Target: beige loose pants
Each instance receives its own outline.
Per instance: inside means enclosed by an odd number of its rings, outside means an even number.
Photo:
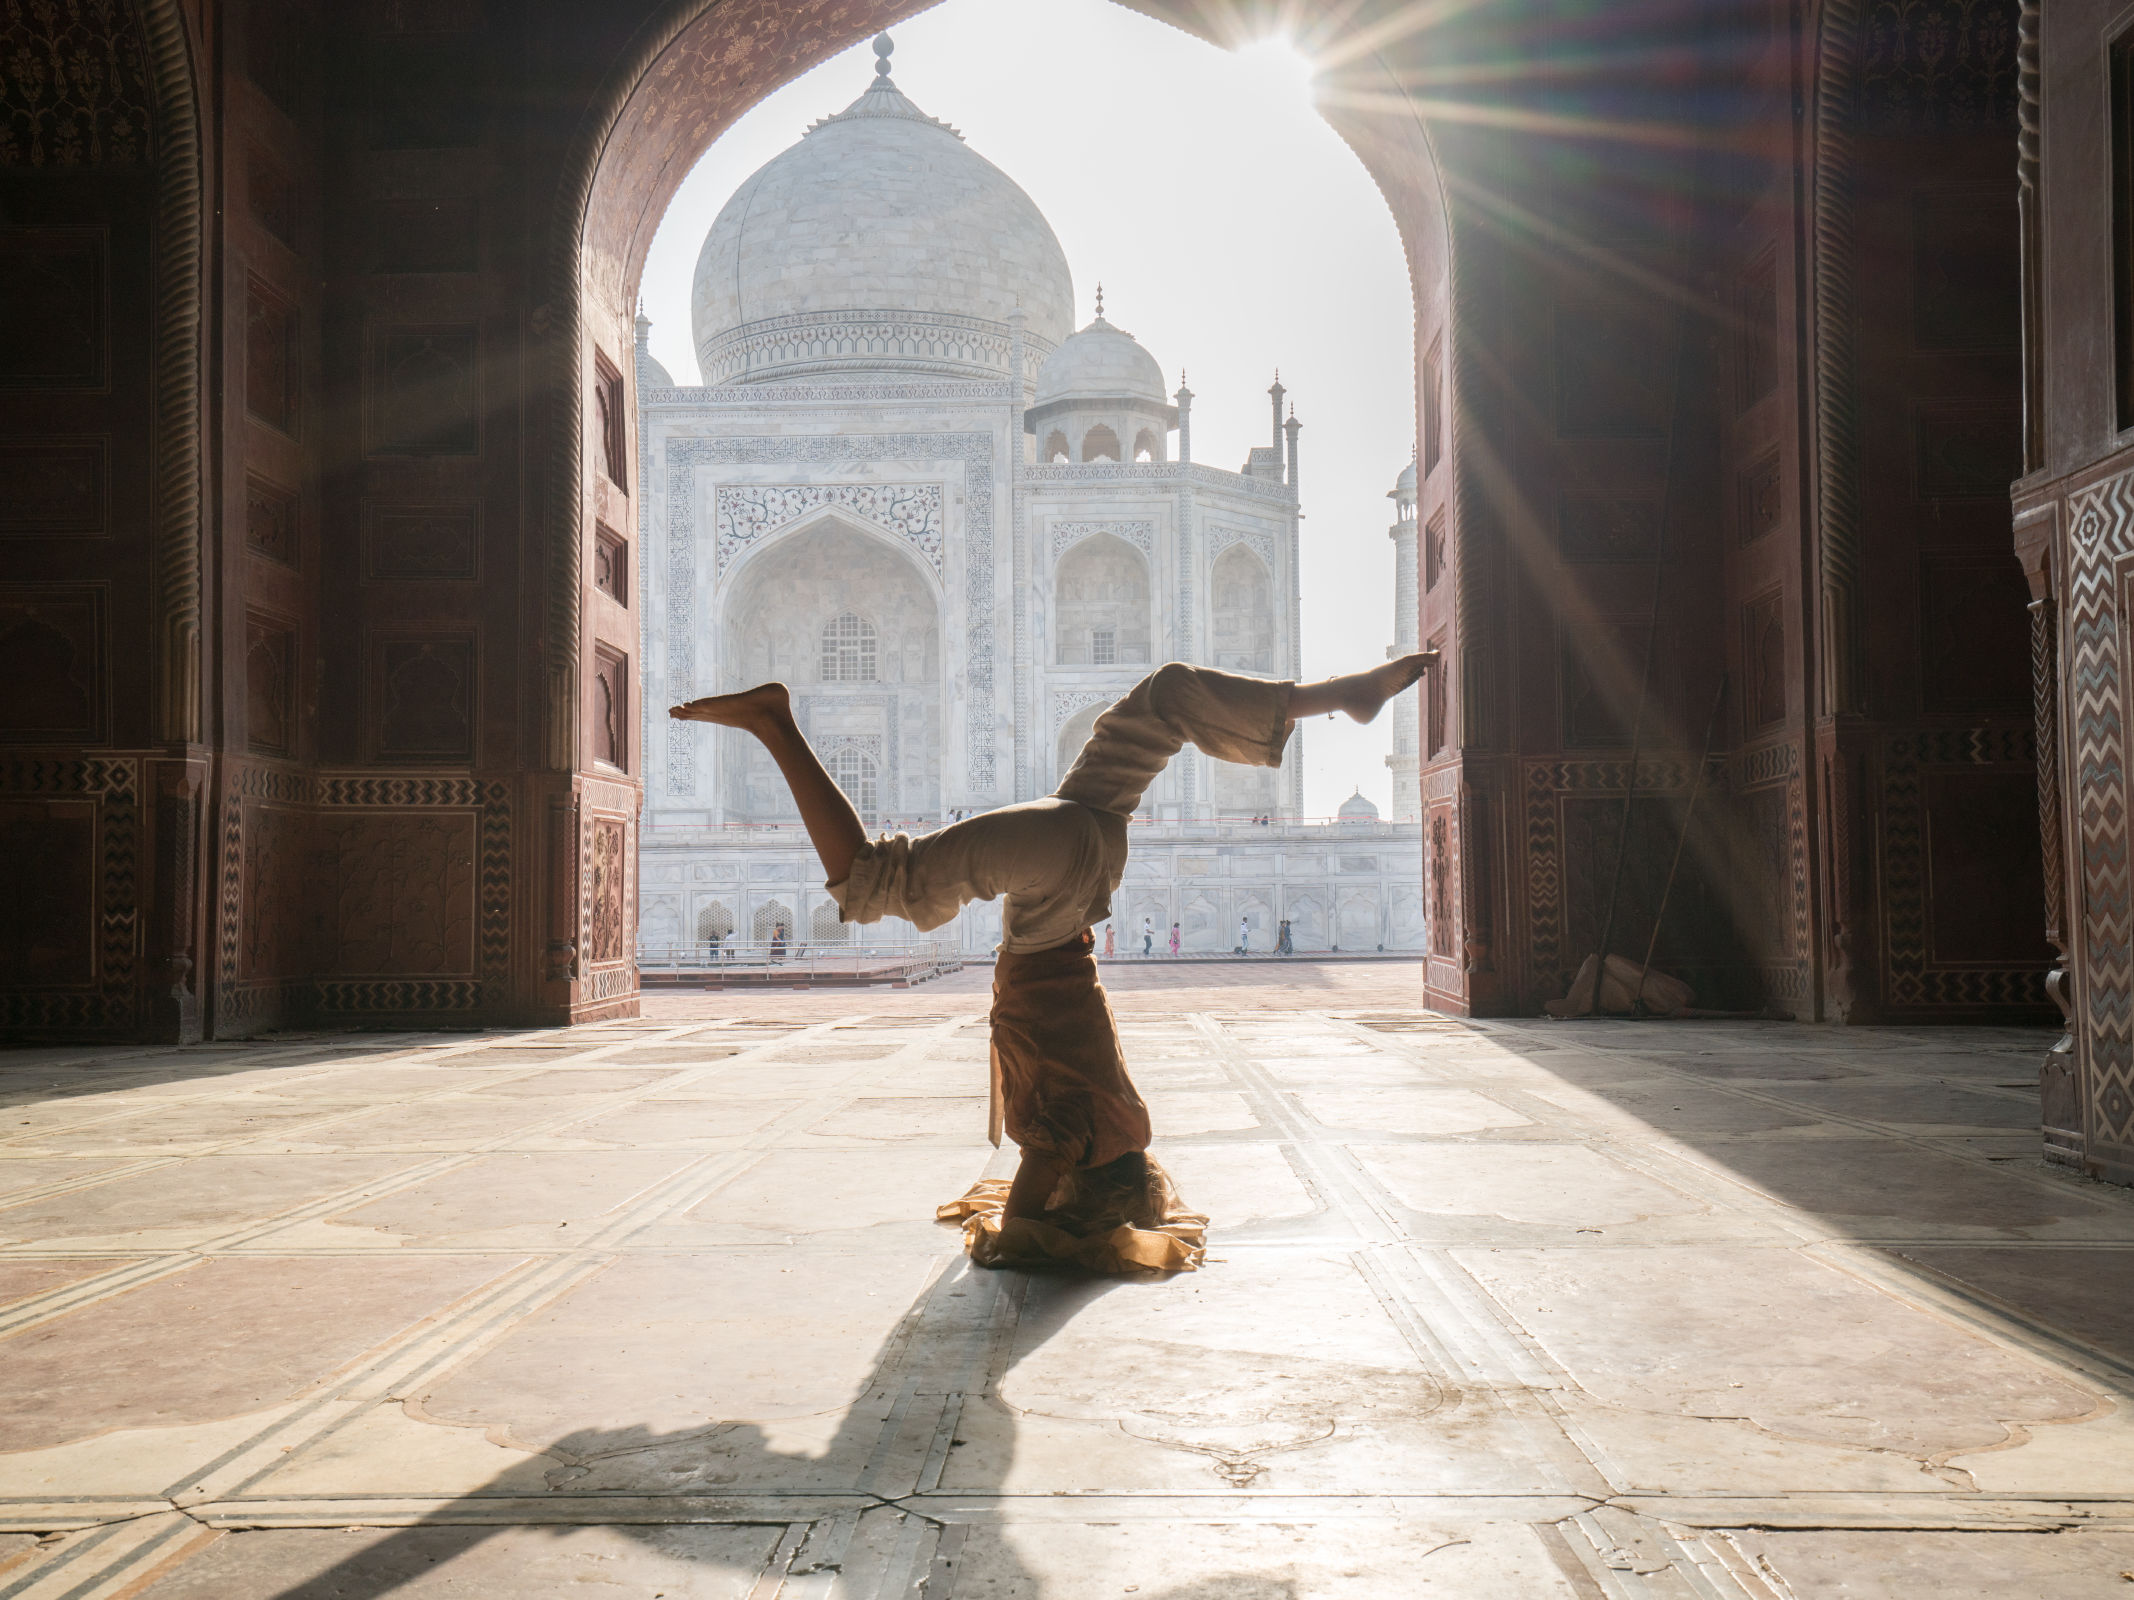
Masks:
[[[1002,948],[1013,955],[1050,949],[1106,918],[1127,861],[1127,823],[1150,783],[1188,742],[1218,760],[1279,768],[1288,736],[1291,682],[1253,678],[1172,662],[1152,673],[1099,717],[1078,760],[1051,797],[993,810],[920,836],[886,835],[862,846],[846,879],[826,886],[846,922],[871,923],[894,914],[927,931],[945,924],[970,900],[1004,897]]]

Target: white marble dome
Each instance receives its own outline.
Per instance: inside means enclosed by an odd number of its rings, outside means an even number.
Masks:
[[[1153,356],[1130,335],[1098,315],[1089,325],[1075,333],[1045,360],[1036,379],[1035,404],[1039,406],[1066,399],[1141,399],[1165,406],[1164,374]]]
[[[830,377],[842,380],[873,371],[979,379],[1007,375],[1011,315],[1023,312],[1028,368],[1064,341],[1072,328],[1073,293],[1065,255],[1042,212],[1015,182],[967,146],[958,132],[916,108],[887,77],[885,58],[871,87],[847,109],[814,125],[801,140],[759,169],[730,199],[705,237],[692,286],[693,332],[704,384],[715,385]]]
[[[1392,490],[1388,491],[1388,498],[1411,502],[1416,498],[1417,482],[1416,464],[1411,460],[1400,473]]]
[[[1365,824],[1378,822],[1380,815],[1379,808],[1358,789],[1352,796],[1340,804],[1337,811],[1338,819],[1345,824]]]

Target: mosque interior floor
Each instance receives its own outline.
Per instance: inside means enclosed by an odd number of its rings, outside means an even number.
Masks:
[[[10,1600],[299,1600],[576,1595],[802,1600],[1350,1600],[1974,1595],[2024,1588],[2066,1600],[2134,1592],[2134,1195],[2046,1169],[2033,1130],[2042,1033],[1743,1024],[1458,1022],[1400,1003],[1392,974],[1262,966],[1250,983],[1188,971],[1121,982],[1121,1029],[1183,1194],[1213,1218],[1205,1271],[1137,1283],[973,1271],[932,1208],[1010,1161],[984,1144],[985,1048],[981,988],[666,998],[645,1021],[544,1033],[312,1035],[176,1050],[15,1050],[0,1064],[0,1596]]]

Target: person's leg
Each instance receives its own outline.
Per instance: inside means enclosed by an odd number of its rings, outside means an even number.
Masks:
[[[791,713],[788,689],[781,683],[767,683],[743,692],[703,698],[670,708],[670,717],[736,728],[755,736],[765,746],[789,786],[829,882],[841,882],[849,876],[854,857],[866,840],[866,831],[856,811],[808,745]]]
[[[1291,692],[1288,709],[1292,722],[1312,715],[1343,711],[1358,723],[1370,723],[1388,701],[1418,681],[1425,672],[1438,665],[1438,652],[1426,651],[1399,657],[1366,671],[1295,686]]]
[[[1300,685],[1172,662],[1156,670],[1100,715],[1077,761],[1055,791],[1062,798],[1119,815],[1130,815],[1164,766],[1189,742],[1215,759],[1251,765],[1279,766],[1290,728],[1300,717],[1339,709],[1361,722],[1373,720],[1386,701],[1416,681],[1438,659],[1433,651],[1402,657],[1366,672]]]

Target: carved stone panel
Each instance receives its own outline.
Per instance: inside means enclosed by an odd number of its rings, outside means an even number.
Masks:
[[[374,740],[375,754],[384,759],[467,762],[474,757],[474,643],[468,638],[430,637],[377,641],[374,669],[378,711]]]
[[[1650,496],[1567,495],[1559,505],[1558,532],[1560,552],[1564,561],[1578,563],[1637,562],[1651,560],[1656,550],[1660,526],[1660,500]]]
[[[295,183],[285,168],[270,153],[255,144],[247,151],[246,190],[251,213],[262,228],[285,245],[295,249],[298,237],[299,196]]]
[[[1563,747],[1573,749],[1625,746],[1631,744],[1650,629],[1643,623],[1602,623],[1565,631],[1560,658],[1560,701]],[[1648,748],[1671,726],[1681,703],[1678,648],[1669,629],[1663,628],[1655,649],[1643,723]]]
[[[0,441],[0,535],[96,534],[106,530],[108,514],[107,445],[103,439],[14,440]]]
[[[82,587],[40,589],[25,587],[0,589],[0,709],[0,742],[101,742],[105,736],[106,686],[104,595],[101,589]]]
[[[1434,590],[1445,568],[1446,556],[1446,527],[1444,509],[1440,509],[1433,513],[1423,530],[1424,589],[1426,593]]]
[[[1736,297],[1737,315],[1736,363],[1739,405],[1743,410],[1775,392],[1778,384],[1777,357],[1778,310],[1776,249],[1765,251],[1742,274]]]
[[[2028,836],[2037,810],[2034,775],[2018,771],[1927,773],[1923,783],[1927,828],[1928,962],[1932,965],[2033,966],[2040,984],[2052,958],[2042,936],[2043,886],[2035,853],[2012,859],[2004,841]]]
[[[373,454],[430,457],[475,456],[480,450],[479,339],[472,326],[387,329],[375,335],[370,372],[370,447]]]
[[[1737,481],[1737,531],[1740,544],[1749,544],[1779,527],[1783,513],[1783,483],[1780,452],[1772,449],[1739,473]]]
[[[291,567],[300,565],[299,518],[299,499],[296,493],[253,473],[247,477],[245,535],[247,548],[257,554]]]
[[[475,817],[465,813],[401,813],[366,811],[326,811],[319,822],[331,889],[326,970],[346,976],[469,976],[475,971]]]
[[[628,543],[622,536],[602,525],[595,528],[594,587],[622,605],[629,606],[628,565]]]
[[[623,960],[629,949],[625,920],[626,824],[619,819],[596,817],[591,824],[590,877],[591,914],[588,941],[590,960],[596,964]]]
[[[1744,726],[1750,730],[1760,730],[1782,722],[1787,712],[1786,635],[1781,591],[1774,589],[1749,601],[1743,610],[1743,656]]]
[[[139,29],[113,18],[110,7],[76,4],[11,5],[0,16],[0,167],[65,168],[134,166],[150,156],[153,95]]]
[[[1922,406],[1914,419],[1915,493],[1919,499],[1977,498],[2004,499],[2023,466],[2020,412],[2013,405],[1958,403]]]
[[[107,366],[105,237],[101,230],[0,228],[0,367],[0,389],[76,389],[101,387]]]
[[[363,575],[370,580],[470,580],[479,576],[479,503],[472,501],[438,502],[370,502],[364,507]]]
[[[245,662],[247,748],[257,753],[291,755],[295,748],[295,635],[290,625],[277,619],[253,615],[247,619],[247,646]]]
[[[296,307],[258,277],[250,277],[246,289],[245,404],[250,416],[294,438],[299,431],[299,315]]]
[[[312,966],[316,909],[312,898],[297,887],[312,882],[313,824],[311,814],[288,806],[247,804],[242,826],[241,902],[244,912],[238,923],[239,975],[247,980],[308,976]]]

